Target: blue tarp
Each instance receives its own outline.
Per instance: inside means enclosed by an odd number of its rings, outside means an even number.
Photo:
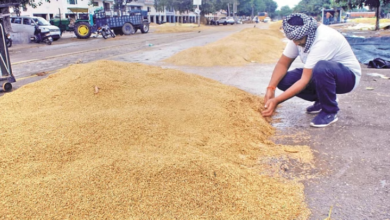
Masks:
[[[345,36],[345,37],[351,46],[354,53],[360,63],[368,65],[369,61],[376,59],[374,58],[381,58],[385,60],[390,60],[390,37],[374,37],[368,38],[349,36]]]

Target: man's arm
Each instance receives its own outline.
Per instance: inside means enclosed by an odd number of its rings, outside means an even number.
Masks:
[[[284,92],[277,97],[274,99],[276,99],[278,103],[280,103],[294,96],[304,89],[306,87],[310,80],[312,76],[312,69],[303,69],[303,72],[301,77],[302,78],[297,81],[289,88]]]
[[[271,79],[267,88],[264,100],[265,104],[269,99],[275,98],[275,90],[278,84],[287,72],[292,63],[295,59],[296,58],[290,58],[284,55],[282,55],[276,65],[272,74]]]
[[[271,116],[275,110],[276,106],[280,103],[294,96],[304,89],[306,87],[310,80],[312,75],[312,69],[304,69],[302,74],[301,79],[296,82],[289,88],[277,97],[275,98],[271,98],[266,101],[265,102],[265,109],[262,113],[263,116],[268,117],[266,116]],[[267,88],[267,93],[269,93],[268,90],[272,90]],[[272,85],[270,84],[270,86],[274,86]]]

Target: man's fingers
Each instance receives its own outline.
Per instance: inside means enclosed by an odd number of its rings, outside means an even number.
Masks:
[[[263,116],[268,116],[272,113],[271,112],[268,108],[266,111],[265,109],[262,113]]]

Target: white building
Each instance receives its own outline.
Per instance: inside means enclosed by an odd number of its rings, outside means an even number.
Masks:
[[[103,8],[108,16],[113,16],[118,15],[118,11],[114,11],[114,0],[93,0],[93,2],[90,0],[52,0],[50,3],[44,2],[39,6],[33,9],[31,6],[27,6],[27,10],[21,10],[21,15],[25,15],[36,16],[42,17],[48,20],[55,17],[68,18],[77,18],[81,14],[86,13],[90,7],[96,8],[99,7]],[[154,7],[154,0],[138,0],[126,4],[125,9],[122,13],[127,14],[131,10],[137,9],[144,10],[148,10],[148,18],[149,22],[156,23],[168,22],[172,23],[176,22],[185,23],[197,23],[197,18],[195,13],[189,11],[181,14],[177,11],[166,9],[161,12],[156,11]],[[11,14],[15,15],[12,8],[10,10]]]

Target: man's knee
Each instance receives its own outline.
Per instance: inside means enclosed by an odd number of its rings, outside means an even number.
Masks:
[[[312,73],[314,78],[315,78],[324,74],[327,70],[331,64],[331,62],[323,60],[319,60],[321,61],[318,61],[316,65],[314,66],[313,71]]]
[[[278,83],[277,88],[283,91],[286,91],[291,85],[286,78],[282,78],[282,80]]]
[[[300,79],[303,71],[304,70],[300,68],[289,71],[288,71],[278,84],[277,87],[279,89],[283,91],[287,90],[290,87],[297,81]]]
[[[284,91],[286,90],[285,86],[284,86],[279,83],[277,86],[278,89]]]

